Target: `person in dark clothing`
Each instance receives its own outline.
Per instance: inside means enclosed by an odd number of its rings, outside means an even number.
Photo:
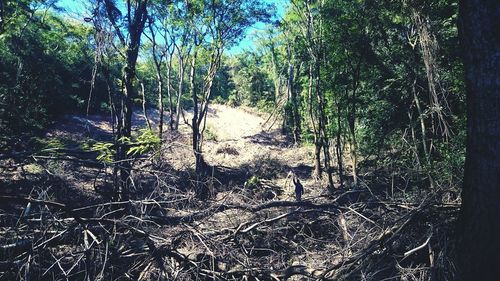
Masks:
[[[297,201],[301,201],[301,197],[304,192],[304,189],[302,184],[301,184],[299,179],[294,175],[293,174],[292,180],[295,187],[295,191],[296,199]]]

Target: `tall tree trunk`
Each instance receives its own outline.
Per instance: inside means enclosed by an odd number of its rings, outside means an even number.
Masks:
[[[351,64],[352,78],[352,92],[350,100],[350,108],[348,116],[349,134],[350,132],[349,142],[351,159],[353,172],[352,171],[353,181],[354,185],[357,185],[358,179],[358,173],[357,169],[358,164],[357,149],[356,130],[355,125],[356,127],[357,99],[357,92],[361,66],[361,60],[355,66]],[[347,96],[347,89],[346,94]]]
[[[5,21],[4,16],[5,12],[4,5],[4,0],[0,1],[0,33],[1,35],[4,31],[4,27]]]
[[[273,45],[271,43],[270,49],[272,65],[272,71],[273,73],[272,78],[274,86],[274,99],[276,107],[279,104],[281,88],[281,78],[278,69],[278,65],[275,49]]]
[[[123,143],[122,138],[131,138],[132,102],[134,88],[133,85],[133,80],[135,76],[135,62],[132,58],[133,54],[127,54],[127,65],[124,71],[124,89],[121,101],[120,121],[117,129],[117,141],[118,143],[116,157],[119,180],[115,186],[116,192],[116,200],[127,200],[129,197],[129,188],[131,185],[130,171],[132,166],[131,161],[127,160],[127,146]]]
[[[447,138],[450,134],[444,110],[449,110],[444,90],[441,85],[436,59],[437,55],[438,45],[436,38],[432,33],[429,26],[429,20],[428,16],[422,15],[415,5],[410,5],[411,15],[412,20],[417,29],[418,41],[424,63],[428,84],[430,106],[434,109],[430,113],[435,124],[437,122],[438,129],[435,127],[433,133],[436,134],[439,127],[439,133],[440,133]]]
[[[498,280],[500,273],[500,267],[498,262],[500,255],[500,77],[500,36],[499,32],[500,20],[500,6],[497,0],[461,0],[460,5],[459,29],[463,52],[466,82],[467,104],[467,148],[464,183],[462,195],[462,207],[459,222],[458,234],[459,267],[463,280]]]
[[[148,118],[147,108],[146,104],[147,104],[146,100],[145,91],[145,87],[143,82],[139,80],[139,82],[141,90],[142,103],[143,115],[147,124],[149,130],[152,130],[152,126],[149,117]]]
[[[296,82],[293,78],[291,85],[292,110],[293,114],[294,124],[293,132],[295,144],[296,144],[300,143],[301,135],[301,123],[299,111],[299,104],[298,91],[296,85],[295,87]],[[296,75],[293,77],[299,77],[300,73],[301,64],[299,64],[296,69]]]
[[[204,164],[203,166],[204,162],[200,146],[201,137],[200,132],[200,125],[198,121],[199,109],[199,104],[198,97],[196,89],[195,81],[196,67],[197,54],[197,50],[195,48],[191,62],[191,67],[189,79],[190,83],[190,87],[191,95],[193,103],[192,131],[193,131],[192,138],[192,147],[195,157],[195,171],[198,176],[202,175]]]
[[[115,30],[121,44],[126,50],[126,64],[123,70],[123,77],[122,81],[124,87],[119,105],[120,109],[120,117],[117,124],[116,149],[115,159],[117,163],[115,167],[114,175],[116,175],[114,182],[115,196],[115,200],[127,200],[129,197],[129,189],[132,183],[130,175],[132,166],[132,162],[127,159],[127,145],[122,142],[122,138],[130,138],[132,125],[132,103],[134,95],[134,80],[136,76],[136,66],[140,44],[140,40],[144,29],[147,17],[147,10],[148,0],[138,1],[132,6],[130,2],[127,2],[128,17],[127,36],[124,35],[123,31],[116,22],[115,13],[116,6],[114,2],[109,0],[104,1],[107,16]],[[126,39],[128,36],[128,44]]]
[[[298,100],[297,93],[295,85],[296,84],[295,77],[298,77],[300,73],[300,69],[301,65],[299,64],[296,69],[296,71],[294,71],[295,68],[292,62],[292,57],[290,47],[289,45],[287,50],[288,56],[288,71],[287,88],[288,96],[290,97],[292,109],[292,119],[293,123],[292,126],[294,142],[297,145],[300,141],[300,134],[301,130]]]
[[[158,98],[159,119],[159,136],[161,142],[163,135],[164,112],[163,101],[163,84],[160,66],[155,61],[156,67],[157,84]]]
[[[427,148],[427,138],[426,140],[427,132],[425,122],[425,117],[422,108],[421,109],[419,98],[418,98],[416,86],[417,82],[416,78],[415,77],[413,84],[412,89],[414,101],[416,107],[419,115],[418,118],[420,123],[421,133],[422,149],[423,147],[424,156],[427,162],[428,165],[430,160],[429,152]]]
[[[178,77],[179,75],[178,89],[176,105],[174,126],[174,130],[177,130],[179,126],[180,117],[182,108],[181,107],[181,98],[183,93],[184,75],[185,71],[184,62],[184,57],[179,54],[179,72]],[[180,52],[180,49],[177,50]],[[172,117],[173,119],[173,114]]]
[[[336,151],[338,168],[338,172],[340,184],[340,188],[344,188],[343,181],[343,152],[341,138],[342,133],[341,124],[341,106],[340,101],[337,101],[337,122],[336,143]]]
[[[319,179],[322,177],[321,158],[321,142],[319,134],[319,130],[316,125],[314,110],[313,108],[314,106],[312,94],[313,90],[313,65],[311,64],[309,68],[309,82],[308,89],[309,109],[309,113],[313,130],[314,136],[314,141],[315,149],[314,156],[315,154],[314,165],[315,169],[314,170],[314,174],[317,179]]]
[[[323,150],[324,160],[324,164],[327,175],[329,185],[330,189],[334,187],[331,165],[331,158],[329,148],[329,142],[327,134],[326,123],[327,122],[325,110],[325,98],[321,88],[321,81],[320,77],[321,72],[320,65],[319,61],[316,61],[315,72],[315,88],[316,94],[318,101],[318,110],[319,114],[318,119],[319,122],[318,129],[320,137],[320,142]]]
[[[161,71],[162,58],[163,56],[158,57],[157,50],[157,45],[155,33],[155,30],[153,26],[153,22],[154,22],[153,18],[149,18],[149,29],[152,35],[150,39],[152,43],[153,60],[155,67],[157,83],[158,102],[159,118],[159,133],[160,144],[163,136],[164,113],[163,100],[163,79]]]
[[[167,95],[169,102],[169,114],[170,116],[169,127],[172,132],[174,129],[174,121],[172,115],[173,117],[174,112],[173,107],[173,103],[171,91],[171,78],[172,60],[173,52],[169,54],[167,66]]]

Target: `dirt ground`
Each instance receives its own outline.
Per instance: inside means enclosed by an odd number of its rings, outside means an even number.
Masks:
[[[327,183],[319,181],[313,178],[313,150],[311,146],[295,146],[281,133],[278,122],[273,122],[264,114],[258,113],[254,109],[246,107],[234,107],[218,104],[212,104],[209,110],[206,123],[203,151],[205,160],[211,165],[217,167],[228,167],[236,169],[249,170],[247,178],[254,177],[282,188],[283,192],[279,194],[279,199],[293,199],[294,195],[288,175],[291,170],[296,174],[303,184],[305,189],[304,199],[315,197],[324,192]],[[191,122],[192,115],[188,110],[184,115],[185,119],[180,122],[179,132],[172,133],[166,129],[164,148],[164,157],[174,168],[179,170],[194,168],[194,157],[191,147],[190,137],[191,131],[189,125],[184,121]],[[146,124],[143,114],[138,109],[134,114],[134,123],[137,129]],[[158,111],[149,109],[148,116],[155,129],[158,123]],[[95,127],[101,127],[99,122],[91,121],[96,122]]]
[[[141,155],[133,162],[133,199],[121,203],[111,200],[113,173],[112,167],[96,161],[97,153],[90,151],[88,145],[97,142],[111,142],[113,133],[111,119],[105,115],[65,116],[33,144],[34,149],[20,160],[9,159],[0,161],[0,199],[16,198],[22,204],[0,204],[0,253],[32,251],[39,261],[37,267],[63,277],[77,267],[74,277],[83,279],[83,273],[110,277],[114,274],[128,276],[124,280],[148,280],[153,278],[167,280],[240,280],[249,276],[258,277],[249,280],[337,280],[339,275],[347,274],[346,280],[378,280],[392,276],[427,276],[430,271],[426,259],[399,259],[402,253],[416,247],[426,239],[429,220],[439,224],[440,217],[422,213],[436,211],[429,205],[440,198],[424,192],[413,196],[418,204],[407,202],[405,197],[391,203],[385,203],[387,192],[373,184],[357,191],[346,189],[327,192],[325,180],[320,181],[313,179],[313,150],[309,145],[294,146],[279,130],[279,123],[246,107],[234,108],[217,104],[210,107],[204,135],[203,157],[213,169],[213,175],[200,183],[210,191],[209,199],[200,199],[195,196],[194,156],[191,147],[189,122],[182,122],[178,132],[172,132],[166,127],[159,153]],[[17,256],[15,262],[0,270],[0,277],[13,278],[22,265],[31,263],[30,256]],[[290,170],[297,174],[306,191],[301,202],[296,201],[289,176]],[[134,133],[146,126],[145,116],[138,108],[133,115]],[[74,224],[75,212],[87,218],[90,228],[83,230],[81,222]],[[155,130],[158,123],[158,112],[150,108],[148,115]],[[35,246],[34,240],[53,243],[54,247]],[[27,219],[23,218],[31,203],[37,207]],[[446,237],[448,223],[436,235]],[[87,232],[97,244],[89,247]],[[78,258],[83,246],[88,256]],[[158,251],[162,253],[163,262],[156,260]],[[190,121],[191,113],[185,112],[185,120]],[[57,236],[65,246],[59,249]],[[24,249],[25,241],[34,247]],[[115,255],[114,259],[107,261],[108,255]],[[385,271],[379,270],[383,263]],[[65,211],[69,206],[74,211]]]

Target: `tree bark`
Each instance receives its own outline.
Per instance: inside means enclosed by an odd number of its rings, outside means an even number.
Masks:
[[[176,49],[172,49],[169,53],[168,55],[167,70],[167,95],[169,102],[169,116],[170,114],[169,127],[172,132],[174,129],[174,122],[173,117],[172,119],[174,109],[173,108],[173,102],[171,90],[172,83],[171,82],[171,73],[173,57],[173,51]],[[170,46],[167,46],[167,50],[168,49],[172,48],[171,44]]]
[[[179,76],[178,87],[177,98],[175,114],[174,127],[173,125],[174,130],[178,130],[181,112],[182,108],[181,107],[181,99],[183,92],[184,78],[185,72],[184,61],[184,57],[185,56],[181,55],[181,50],[182,49],[178,48],[179,65],[179,69],[178,78]],[[173,118],[173,114],[171,118]]]
[[[190,83],[190,90],[192,98],[193,104],[192,130],[192,147],[195,157],[195,172],[197,176],[197,191],[199,191],[198,184],[202,178],[204,174],[206,165],[202,154],[201,143],[201,136],[199,114],[200,116],[200,110],[198,96],[196,89],[195,78],[196,72],[197,50],[196,46],[191,61],[191,67],[189,79]]]
[[[115,30],[121,45],[126,48],[126,64],[123,70],[123,83],[124,87],[121,98],[119,101],[120,113],[120,117],[118,121],[116,141],[117,146],[115,159],[118,163],[115,168],[114,175],[116,176],[114,181],[115,195],[115,200],[127,200],[129,195],[129,188],[131,185],[131,180],[130,173],[132,165],[131,161],[127,160],[127,146],[120,140],[124,137],[129,139],[131,135],[132,119],[132,108],[134,92],[134,80],[136,77],[136,66],[140,44],[141,36],[144,30],[147,17],[147,10],[148,0],[139,1],[132,7],[128,1],[127,5],[127,28],[128,36],[125,36],[116,21],[115,14],[115,2],[108,0],[104,0],[107,16]],[[128,43],[126,39],[128,37]]]
[[[163,84],[160,65],[156,63],[156,58],[155,60],[157,75],[157,83],[158,99],[159,119],[159,136],[161,142],[163,135],[164,112],[163,99]]]
[[[328,182],[330,188],[334,188],[334,184],[332,174],[331,163],[331,159],[329,147],[329,141],[327,133],[327,120],[325,110],[325,105],[326,103],[324,94],[321,88],[321,81],[320,77],[321,75],[320,62],[316,61],[315,71],[316,75],[315,89],[318,102],[318,113],[319,111],[318,122],[319,120],[318,129],[320,138],[320,142],[323,150],[324,160],[324,164],[327,175]]]
[[[341,138],[342,131],[341,116],[341,107],[340,100],[338,100],[336,105],[337,107],[337,122],[336,143],[336,150],[338,169],[339,180],[340,184],[340,188],[344,188],[343,179],[343,152]]]
[[[310,64],[309,69],[309,83],[308,87],[309,105],[309,113],[311,120],[311,124],[313,129],[314,137],[315,150],[314,155],[315,155],[314,164],[315,164],[314,175],[317,179],[321,179],[322,175],[321,158],[321,148],[322,148],[319,134],[319,130],[316,125],[315,120],[315,114],[313,108],[314,104],[312,95],[313,89],[313,66],[314,65]]]
[[[460,4],[459,29],[462,47],[465,71],[467,100],[467,150],[465,168],[464,185],[462,195],[462,207],[459,221],[457,246],[459,267],[463,280],[497,280],[500,275],[500,267],[498,262],[500,255],[500,77],[500,36],[499,32],[500,20],[500,4],[495,0],[462,0]]]
[[[297,68],[296,69],[296,74],[293,78],[290,85],[291,89],[292,108],[294,123],[293,131],[294,139],[296,145],[300,143],[301,137],[301,123],[299,111],[299,104],[298,91],[296,85],[295,87],[296,82],[294,77],[299,77],[300,73],[301,64],[298,64]]]
[[[162,66],[163,55],[158,56],[158,50],[157,52],[158,45],[156,39],[155,29],[153,25],[154,21],[154,18],[149,18],[149,28],[151,35],[152,50],[153,54],[152,53],[153,60],[155,67],[157,83],[158,102],[159,118],[159,137],[161,142],[163,134],[164,115],[163,96],[163,79],[161,70]]]
[[[301,130],[299,110],[299,103],[295,77],[299,77],[300,73],[301,64],[298,64],[296,68],[292,60],[292,54],[291,47],[289,44],[287,47],[288,70],[287,89],[288,97],[290,98],[291,104],[292,110],[291,108],[292,120],[293,124],[292,125],[292,132],[294,140],[294,144],[297,145],[300,143],[300,136]]]
[[[350,152],[352,164],[352,170],[353,181],[354,185],[357,185],[358,177],[358,173],[357,169],[358,164],[357,151],[356,128],[357,98],[357,91],[359,84],[360,75],[361,67],[361,59],[354,65],[350,65],[352,73],[352,93],[350,99],[350,103],[348,117],[348,124],[350,136],[349,135],[350,147]],[[348,95],[347,91],[345,95]]]

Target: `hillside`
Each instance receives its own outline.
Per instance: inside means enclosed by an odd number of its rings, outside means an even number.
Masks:
[[[423,275],[436,261],[425,258],[426,253],[436,255],[418,247],[421,243],[428,244],[428,238],[448,232],[449,223],[440,222],[437,210],[445,208],[454,213],[456,205],[440,201],[438,190],[419,199],[392,198],[389,202],[381,189],[372,190],[365,184],[356,190],[327,190],[327,182],[314,179],[312,172],[312,147],[291,145],[277,129],[266,127],[265,119],[250,109],[213,105],[208,116],[207,127],[210,132],[205,145],[206,160],[213,168],[213,176],[202,183],[211,191],[209,200],[199,200],[194,193],[193,158],[189,140],[189,125],[183,124],[178,132],[167,132],[160,154],[143,155],[136,160],[133,176],[136,180],[133,199],[122,202],[110,202],[112,169],[96,161],[97,154],[81,148],[92,140],[109,141],[113,130],[110,121],[106,116],[66,116],[47,131],[42,142],[47,146],[32,154],[30,159],[20,162],[3,161],[1,200],[20,203],[4,205],[2,253],[12,257],[25,254],[27,243],[33,243],[34,254],[40,259],[35,265],[41,269],[60,264],[63,268],[73,265],[67,276],[77,279],[82,270],[90,270],[103,277],[110,274],[98,271],[107,263],[113,264],[113,274],[124,274],[146,280],[159,277],[186,280],[193,278],[238,279],[248,276],[266,280],[271,278],[298,280],[303,277],[334,279],[340,274],[352,274],[360,270],[373,272],[383,263],[387,271],[375,273],[372,277],[397,274],[401,276],[412,275],[416,269]],[[306,189],[302,201],[296,201],[289,171],[294,171]],[[147,125],[140,111],[135,111],[133,124],[136,131]],[[80,251],[95,257],[93,264],[80,263],[79,255],[67,256]],[[444,247],[446,240],[434,240],[434,247]],[[398,260],[405,262],[394,268],[388,266]],[[5,269],[14,261],[1,261]],[[16,230],[8,225],[18,223]],[[158,120],[154,118],[150,121],[155,126]],[[158,116],[152,109],[149,116]]]

